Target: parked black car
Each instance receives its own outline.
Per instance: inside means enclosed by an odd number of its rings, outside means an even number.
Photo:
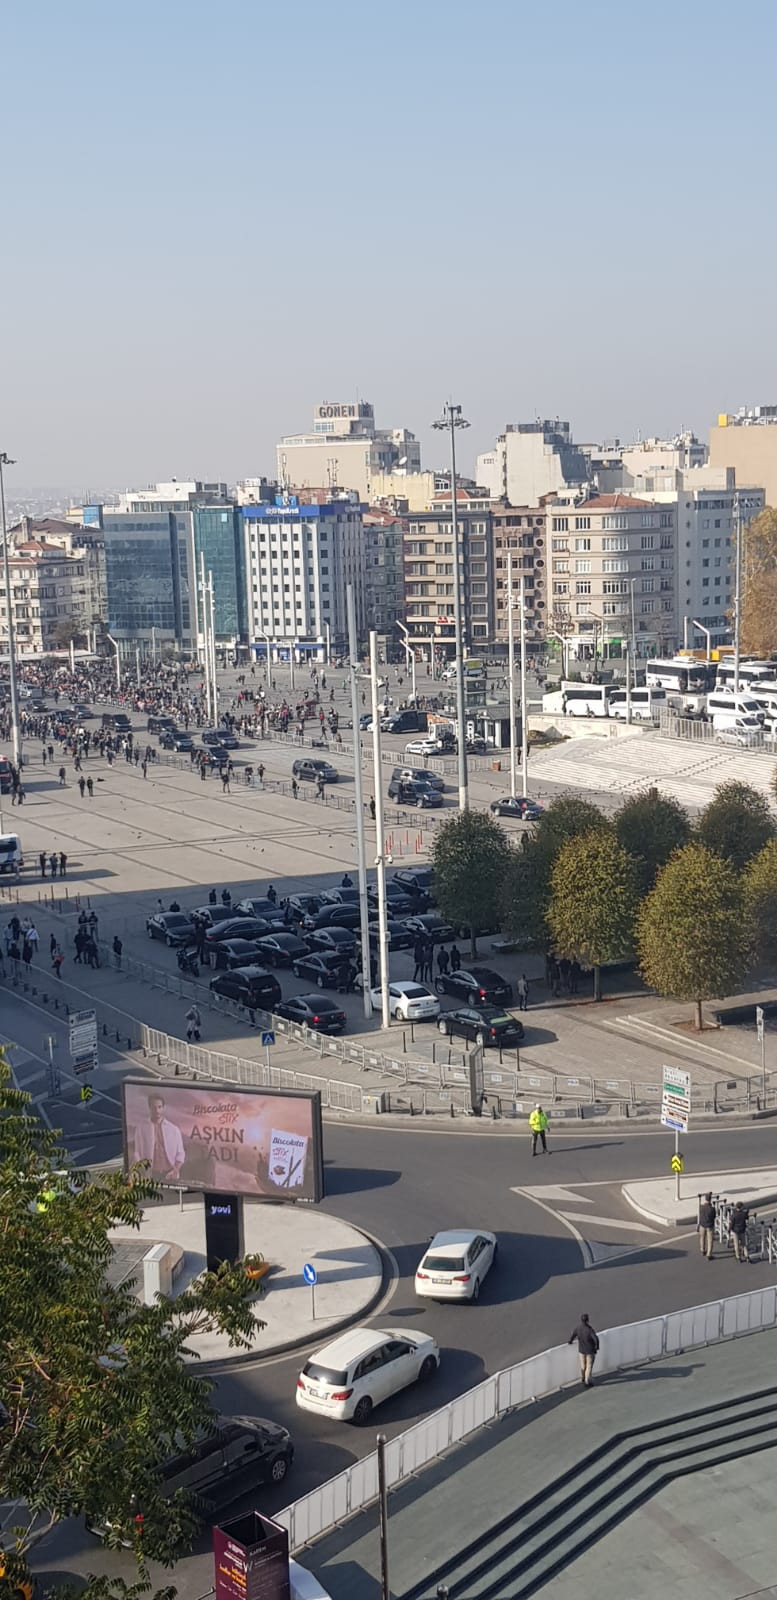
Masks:
[[[207,929],[205,936],[206,949],[226,940],[237,939],[258,939],[273,931],[271,926],[265,918],[238,916],[233,915],[227,921],[221,921],[215,926]]]
[[[387,922],[388,948],[392,951],[412,948],[416,937],[403,921],[389,919]],[[378,949],[380,940],[379,933],[379,923],[377,921],[369,923],[369,936],[370,944],[373,949]]]
[[[176,725],[173,717],[169,715],[159,714],[153,714],[148,717],[147,724],[147,731],[151,733],[162,733],[168,730],[175,729]]]
[[[307,955],[296,959],[293,963],[294,976],[314,980],[319,988],[330,988],[338,986],[343,968],[343,955],[335,952],[312,952]]]
[[[266,957],[262,947],[263,941],[239,937],[219,942],[208,949],[208,957],[211,967],[217,970],[226,969],[230,970],[250,966],[264,965]]]
[[[186,913],[163,912],[155,914],[146,919],[146,928],[149,938],[164,941],[169,948],[192,943],[195,935],[195,926],[192,918]]]
[[[319,911],[308,915],[304,920],[303,926],[306,931],[315,930],[326,927],[339,926],[353,929],[360,925],[360,907],[351,905],[323,905]]]
[[[462,1037],[481,1046],[515,1048],[524,1038],[523,1026],[517,1019],[504,1012],[501,1008],[484,1004],[473,1007],[464,1007],[443,1013],[438,1020],[438,1028],[441,1033],[451,1038]]]
[[[186,732],[173,728],[164,730],[160,737],[160,744],[162,748],[177,752],[190,753],[194,746],[193,737]]]
[[[513,993],[511,984],[491,969],[479,965],[438,976],[436,986],[439,994],[446,993],[466,1000],[468,1007],[480,1004],[503,1006],[512,1003]]]
[[[543,815],[544,809],[540,804],[524,796],[506,796],[491,803],[490,809],[495,815],[515,818],[528,821],[536,821]]]
[[[290,967],[294,959],[308,953],[308,943],[295,933],[279,931],[261,937],[257,942],[258,957],[268,965],[274,967]]]
[[[190,913],[191,919],[195,926],[203,925],[207,928],[214,927],[219,924],[236,918],[236,910],[231,906],[226,906],[217,903],[209,904],[196,908]]]
[[[278,980],[272,973],[258,966],[249,966],[219,973],[210,981],[210,988],[213,992],[238,1001],[247,1007],[273,1011],[281,999],[282,993]]]
[[[317,782],[321,777],[326,784],[339,781],[339,775],[328,761],[312,758],[298,758],[292,765],[292,774],[301,781],[308,781]]]
[[[346,1024],[346,1014],[333,999],[324,995],[305,994],[294,996],[282,1001],[274,1009],[278,1016],[327,1034],[342,1033]]]
[[[409,916],[406,920],[407,926],[412,932],[414,936],[429,939],[434,944],[454,942],[455,936],[455,930],[440,917],[434,913]]]
[[[290,896],[288,902],[294,923],[301,923],[307,915],[312,914],[319,910],[323,902],[319,895],[302,893]]]
[[[310,952],[333,952],[349,959],[354,953],[356,946],[356,936],[354,932],[347,928],[335,926],[310,931],[307,937],[307,944]]]

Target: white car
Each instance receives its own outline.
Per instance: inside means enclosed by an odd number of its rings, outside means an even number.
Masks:
[[[418,1296],[439,1300],[467,1300],[474,1303],[478,1300],[482,1283],[496,1258],[498,1246],[495,1235],[488,1230],[455,1229],[437,1233],[431,1241],[417,1269],[415,1277],[415,1291]]]
[[[389,1011],[396,1020],[411,1021],[436,1020],[440,1013],[440,1001],[436,994],[426,986],[409,980],[391,981],[389,987]],[[382,1008],[382,995],[380,987],[376,987],[371,990],[372,1009],[379,1012]]]
[[[433,1376],[439,1366],[440,1354],[436,1341],[426,1333],[402,1328],[358,1328],[347,1332],[326,1345],[305,1363],[297,1382],[296,1401],[300,1408],[336,1419],[365,1423],[376,1406],[419,1379],[426,1380]]]
[[[405,746],[405,753],[413,755],[432,755],[439,752],[439,743],[436,739],[429,737],[422,737],[408,742]]]

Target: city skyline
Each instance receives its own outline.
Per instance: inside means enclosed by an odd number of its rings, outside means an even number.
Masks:
[[[580,8],[565,0],[547,13],[501,0],[413,8],[402,0],[380,21],[346,0],[332,12],[302,0],[293,13],[234,0],[216,14],[200,3],[159,8],[143,0],[127,14],[78,0],[66,12],[43,0],[6,17],[3,123],[14,156],[5,173],[4,333],[0,439],[23,486],[145,483],[163,477],[273,475],[276,439],[306,427],[313,398],[367,395],[386,422],[418,434],[425,466],[443,465],[429,429],[447,397],[461,403],[472,425],[461,459],[466,472],[509,421],[562,414],[579,440],[673,433],[685,426],[706,438],[718,412],[770,399],[775,347],[767,263],[775,225],[762,203],[770,182],[770,63],[777,25],[773,8],[758,0],[741,16],[719,3],[653,6],[648,27],[610,0]]]

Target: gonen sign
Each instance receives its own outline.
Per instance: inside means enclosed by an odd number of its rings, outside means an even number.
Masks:
[[[140,1162],[148,1163],[149,1173],[159,1184],[260,1199],[298,1199],[317,1202],[323,1197],[323,1171],[321,1105],[319,1092],[245,1089],[229,1085],[127,1079],[122,1084],[125,1170]]]

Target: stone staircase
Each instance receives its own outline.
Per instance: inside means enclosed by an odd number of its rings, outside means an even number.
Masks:
[[[523,1600],[539,1591],[586,1550],[673,1479],[739,1460],[743,1456],[777,1447],[777,1388],[771,1388],[615,1434],[490,1528],[486,1528],[403,1595],[399,1600],[435,1600],[440,1585],[445,1585],[451,1600]]]

